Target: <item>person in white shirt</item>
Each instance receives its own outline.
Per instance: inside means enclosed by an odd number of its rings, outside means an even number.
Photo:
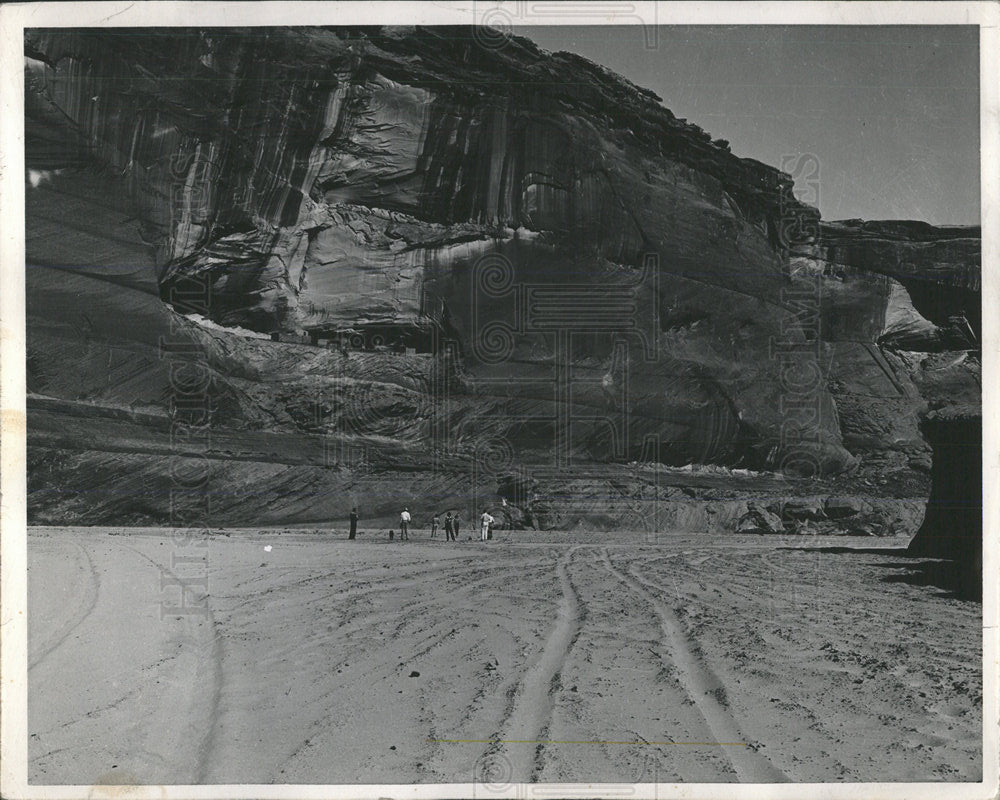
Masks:
[[[400,540],[408,540],[408,529],[411,518],[408,508],[404,508],[400,516],[400,524],[401,528],[400,535]]]
[[[494,518],[485,510],[484,510],[481,517],[481,541],[485,542],[488,538],[489,527],[494,522]]]

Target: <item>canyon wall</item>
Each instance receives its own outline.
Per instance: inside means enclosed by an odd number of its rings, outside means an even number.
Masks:
[[[184,331],[205,367],[214,428],[328,437],[361,449],[390,472],[414,457],[428,470],[453,470],[468,493],[510,471],[569,470],[582,464],[716,465],[806,478],[856,476],[910,497],[926,489],[929,449],[916,425],[922,411],[954,402],[978,402],[979,230],[902,222],[826,222],[797,196],[791,175],[731,153],[728,145],[674,115],[651,93],[575,55],[545,53],[523,38],[484,49],[465,28],[277,29],[30,32],[26,38],[28,197],[29,380],[39,396],[156,413],[170,410],[170,373],[153,342],[165,330]],[[421,353],[343,353],[251,338],[353,335],[379,330],[377,342],[419,336]],[[109,305],[127,327],[89,317]]]

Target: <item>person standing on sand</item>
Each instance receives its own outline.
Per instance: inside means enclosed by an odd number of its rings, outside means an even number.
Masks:
[[[494,519],[484,508],[481,518],[481,541],[487,541],[490,527],[494,521]]]
[[[350,524],[349,539],[353,541],[356,537],[357,531],[358,516],[357,507],[353,507],[350,514]]]
[[[408,530],[411,519],[411,517],[407,507],[404,507],[404,509],[401,513],[400,518],[400,540],[408,540]]]
[[[455,536],[452,512],[448,511],[446,514],[444,521],[444,525],[446,537],[446,541],[454,541]]]
[[[457,512],[456,512],[453,519],[454,536],[454,540],[457,541],[460,530],[460,518]]]
[[[431,538],[435,538],[439,525],[439,519],[436,513],[432,518],[431,523]]]

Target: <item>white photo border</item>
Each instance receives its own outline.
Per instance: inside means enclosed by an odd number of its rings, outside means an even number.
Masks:
[[[367,24],[470,25],[475,21],[476,0],[461,2],[51,2],[7,4],[0,7],[0,437],[0,675],[0,796],[14,800],[58,800],[87,797],[128,798],[234,798],[472,798],[474,784],[366,785],[265,785],[139,786],[33,785],[28,783],[27,744],[27,647],[26,512],[24,118],[23,36],[25,28],[282,26]],[[525,15],[516,24],[592,24],[719,25],[979,25],[980,34],[980,84],[982,283],[983,323],[983,499],[984,505],[983,680],[983,781],[976,783],[700,784],[516,784],[490,795],[499,798],[683,797],[698,800],[761,797],[788,800],[807,798],[936,798],[943,793],[964,800],[997,797],[1000,754],[998,688],[998,532],[1000,528],[1000,408],[998,364],[1000,332],[1000,103],[1000,3],[992,2],[590,2],[586,0],[566,4],[557,21]]]

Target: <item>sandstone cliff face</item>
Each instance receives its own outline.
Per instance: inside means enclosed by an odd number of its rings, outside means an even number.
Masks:
[[[383,436],[383,446],[443,451],[453,465],[481,451],[506,453],[504,465],[639,462],[719,464],[804,475],[833,475],[869,464],[899,467],[928,450],[915,425],[920,411],[956,391],[975,395],[977,375],[978,232],[905,223],[820,223],[817,211],[795,199],[790,175],[734,154],[695,125],[677,119],[650,93],[574,55],[544,53],[522,39],[495,51],[479,46],[466,29],[148,31],[142,36],[34,31],[28,35],[28,168],[65,171],[29,194],[29,260],[69,268],[157,294],[174,309],[254,331],[321,335],[378,324],[421,335],[431,355],[384,363],[391,381],[353,372],[351,388],[328,366],[304,376],[299,356],[285,362],[283,393],[240,343],[226,358],[200,334],[225,410],[212,423],[247,429],[342,431],[344,397],[379,410],[351,424],[352,434]],[[48,347],[38,344],[35,363],[42,372]]]
[[[791,269],[823,276],[825,339],[829,342],[831,366],[829,388],[837,406],[845,446],[854,453],[868,453],[870,461],[899,465],[905,460],[919,460],[924,439],[916,427],[922,412],[951,404],[979,403],[981,392],[979,351],[980,328],[980,271],[981,243],[979,227],[934,227],[917,221],[848,221],[821,224],[817,240],[795,246],[790,257]]]

